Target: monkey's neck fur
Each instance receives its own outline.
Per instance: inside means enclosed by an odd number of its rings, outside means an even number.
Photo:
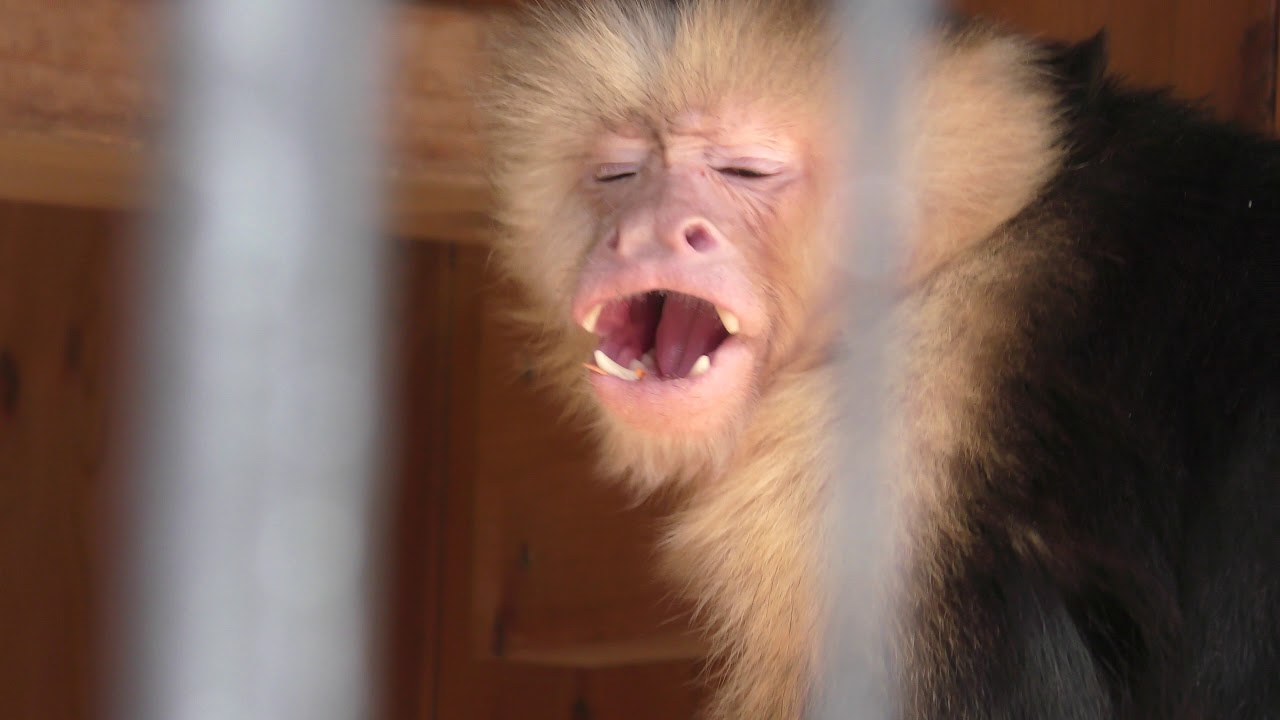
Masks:
[[[1056,101],[1044,79],[1033,74],[1033,50],[1016,41],[979,31],[941,47],[920,88],[912,172],[917,189],[910,264],[905,281],[911,291],[894,313],[896,366],[890,407],[893,476],[889,480],[912,523],[911,557],[926,558],[909,572],[917,584],[910,592],[929,593],[928,545],[944,536],[962,540],[940,509],[952,491],[942,470],[944,457],[958,451],[970,413],[977,412],[986,348],[1003,344],[1009,331],[998,322],[1018,285],[1015,263],[993,272],[982,254],[1001,235],[999,227],[1026,206],[1055,169],[1059,157]],[[721,671],[708,717],[718,720],[799,720],[812,697],[814,669],[819,658],[823,600],[821,519],[833,466],[828,456],[833,429],[833,368],[824,360],[833,338],[785,364],[767,387],[732,456],[721,468],[689,484],[686,504],[673,519],[662,551],[666,568],[698,604]]]
[[[814,601],[819,595],[818,548],[821,543],[817,522],[827,474],[819,435],[829,424],[825,405],[813,401],[830,389],[817,370],[783,377],[759,408],[772,422],[755,424],[748,432],[743,446],[753,448],[736,455],[722,476],[691,484],[687,504],[673,519],[662,554],[668,571],[696,602],[717,661],[716,695],[707,715],[712,718],[798,719],[807,696],[815,659],[818,618]]]

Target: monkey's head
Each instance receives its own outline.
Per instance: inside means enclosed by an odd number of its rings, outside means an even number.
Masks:
[[[734,10],[752,2],[604,2],[553,11],[527,10],[497,42],[494,81],[488,91],[496,181],[504,232],[498,257],[529,294],[521,314],[536,321],[543,341],[537,360],[551,384],[571,388],[596,421],[609,465],[653,478],[691,472],[723,458],[776,372],[787,364],[826,258],[819,235],[829,214],[820,187],[828,187],[822,106],[824,52],[814,11],[791,12],[802,3],[760,2],[747,13]]]
[[[518,313],[533,325],[539,374],[552,386],[569,389],[574,406],[586,410],[602,441],[605,466],[650,481],[696,474],[732,457],[756,408],[775,394],[786,375],[821,363],[829,351],[840,150],[836,145],[830,24],[819,0],[704,0],[680,2],[599,0],[567,6],[525,9],[496,37],[490,84],[484,93],[502,233],[497,258],[528,294]],[[1000,89],[1037,81],[1001,71],[1022,50],[1010,44],[969,42],[937,63],[950,78],[920,95],[946,107],[921,112],[931,120],[916,154],[942,160],[919,178],[924,194],[918,221],[930,262],[993,228],[1024,202],[1044,167],[1025,164],[1031,148],[1051,142],[1016,125],[1004,133],[1000,119],[1029,112],[1022,94]],[[1050,103],[1036,99],[1032,109],[1043,113]]]

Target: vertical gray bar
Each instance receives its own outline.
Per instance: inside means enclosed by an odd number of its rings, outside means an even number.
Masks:
[[[166,30],[173,65],[166,77],[170,112],[163,132],[167,150],[158,194],[160,210],[146,243],[138,447],[131,467],[132,583],[128,597],[128,669],[115,710],[129,720],[312,720],[368,717],[371,655],[368,608],[376,575],[370,541],[379,498],[384,247],[377,226],[381,4],[370,0],[184,0],[171,7]]]
[[[828,517],[831,611],[824,645],[825,661],[812,715],[815,720],[880,720],[900,716],[896,695],[897,673],[891,662],[893,584],[897,570],[893,557],[899,510],[894,505],[888,454],[889,368],[893,367],[891,324],[907,240],[901,214],[911,191],[905,169],[906,109],[931,8],[928,0],[846,0],[840,4],[843,113],[851,132],[845,189],[850,195],[845,223],[844,274],[847,278],[846,339],[840,359],[839,418],[832,441],[837,470]]]

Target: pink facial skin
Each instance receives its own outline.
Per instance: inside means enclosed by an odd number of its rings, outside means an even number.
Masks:
[[[636,430],[659,435],[695,436],[716,431],[750,399],[770,337],[770,310],[758,269],[767,263],[770,224],[791,188],[802,175],[796,149],[778,140],[784,134],[748,120],[729,126],[722,119],[693,115],[659,132],[629,128],[604,136],[589,161],[583,187],[599,217],[597,241],[588,253],[571,306],[572,320],[581,327],[587,324],[600,339],[598,348],[625,369],[647,350],[656,358],[638,380],[594,374],[590,378],[597,397],[607,411]],[[712,308],[679,295],[700,299],[731,315],[724,327]],[[711,366],[700,374],[693,370],[698,354],[707,354]],[[644,295],[653,291],[667,291],[665,296]]]

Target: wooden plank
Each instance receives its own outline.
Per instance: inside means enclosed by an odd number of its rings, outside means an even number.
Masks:
[[[121,146],[32,133],[0,133],[0,197],[6,200],[81,208],[116,208],[127,207],[136,203],[141,172],[139,153]]]
[[[106,607],[104,587],[112,556],[106,519],[111,487],[108,458],[111,440],[119,435],[112,409],[120,335],[118,308],[123,244],[112,240],[120,235],[118,218],[90,210],[71,212],[0,204],[0,626],[4,629],[0,652],[0,717],[70,720],[95,716],[101,666],[102,615]]]
[[[122,330],[119,301],[123,281],[126,221],[111,213],[0,204],[0,627],[6,628],[0,654],[0,717],[66,720],[95,716],[103,667],[99,641],[113,556],[106,529],[107,509],[118,500],[106,458],[118,430],[112,410]],[[582,720],[642,720],[653,717],[688,718],[701,695],[698,664],[681,662],[592,670],[492,661],[489,653],[476,653],[476,638],[492,631],[494,615],[474,612],[499,603],[476,599],[497,594],[477,580],[477,537],[510,537],[475,515],[479,385],[499,380],[480,375],[485,251],[436,243],[400,243],[396,264],[403,289],[395,335],[403,430],[387,540],[390,586],[384,611],[383,717],[405,720]],[[606,576],[587,567],[563,591],[597,599]],[[604,538],[607,547],[632,537],[619,558],[636,557],[648,549],[638,525]],[[554,652],[536,627],[529,646]],[[649,631],[632,619],[618,626],[639,635]],[[637,522],[617,505],[605,517]],[[589,515],[601,509],[589,503],[570,511]],[[585,474],[571,481],[578,487],[596,482]],[[586,615],[589,624],[608,614],[606,610]],[[629,587],[648,570],[637,565]],[[522,621],[536,623],[536,616],[521,612]]]
[[[1068,40],[1080,40],[1105,27],[1109,31],[1111,69],[1144,86],[1171,86],[1178,97],[1203,102],[1222,118],[1234,120],[1250,128],[1271,131],[1276,113],[1277,18],[1276,0],[1184,0],[1173,4],[1161,0],[1085,1],[1064,4],[1055,0],[951,0],[950,5],[959,11],[1000,20],[1022,31]]]
[[[1179,94],[1185,97],[1203,100],[1223,117],[1231,118],[1253,129],[1269,131],[1273,124],[1276,45],[1276,9],[1274,0],[1233,0],[1229,2],[1198,0],[1176,4],[1172,11],[1174,15],[1174,55],[1171,79]]]
[[[958,12],[1000,21],[1021,32],[1067,40],[1082,40],[1096,33],[1105,23],[1110,3],[1106,0],[1077,0],[1067,3],[1042,0],[952,0],[946,4]]]
[[[396,412],[400,419],[396,460],[388,505],[390,532],[387,563],[389,583],[383,640],[387,646],[383,718],[428,718],[434,680],[439,674],[437,645],[443,619],[441,609],[445,557],[451,450],[450,393],[454,369],[456,293],[452,263],[457,248],[446,243],[397,243],[395,264],[400,288],[393,341]]]
[[[657,718],[676,719],[701,717],[708,694],[704,685],[703,668],[696,663],[672,662],[647,665],[604,669],[579,673],[578,692],[572,720],[589,719],[596,720],[633,718],[637,720]]]
[[[83,207],[132,207],[143,197],[137,179],[150,160],[148,127],[155,122],[162,102],[152,75],[159,56],[151,1],[138,0],[31,1],[0,0],[0,198]],[[390,12],[392,78],[387,139],[392,165],[388,178],[390,227],[401,236],[482,242],[489,234],[490,197],[483,176],[476,114],[471,92],[482,63],[480,44],[496,10],[471,4],[452,6],[397,4]],[[1192,0],[1171,4],[1145,0],[1112,3],[1090,0],[1064,4],[1047,0],[954,0],[956,9],[999,17],[1024,30],[1077,40],[1108,24],[1112,27],[1115,67],[1144,83],[1172,83],[1187,97],[1206,96],[1213,107],[1252,126],[1268,126],[1274,114],[1275,0]]]
[[[1112,69],[1138,84],[1149,86],[1169,85],[1173,79],[1173,61],[1175,53],[1174,13],[1168,0],[1128,0],[1111,7],[1107,21]]]
[[[139,0],[56,0],[48,2],[0,0],[0,198],[79,207],[134,207],[142,200],[141,171],[152,161],[150,129],[164,104],[157,87],[161,18],[152,14],[156,3]],[[488,10],[430,5],[395,5],[389,12],[391,78],[387,143],[392,166],[388,174],[390,227],[399,235],[465,241],[482,239],[488,232],[489,195],[482,171],[471,84],[482,66],[481,43],[491,17]]]

